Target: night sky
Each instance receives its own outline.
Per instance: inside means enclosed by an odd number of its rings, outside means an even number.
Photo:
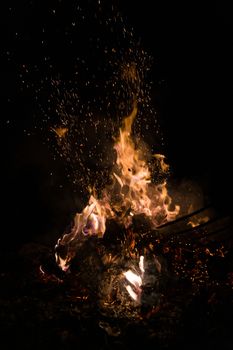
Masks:
[[[55,97],[51,102],[51,80],[61,81],[63,95],[67,87],[70,96],[73,83],[80,91],[80,99],[84,105],[92,105],[91,110],[98,115],[101,144],[110,140],[112,135],[102,133],[101,115],[114,123],[114,114],[107,107],[110,100],[105,90],[105,80],[111,81],[111,70],[103,53],[104,47],[116,49],[117,60],[121,60],[125,47],[130,46],[135,53],[140,45],[140,54],[137,59],[144,64],[146,59],[141,52],[148,51],[150,70],[146,77],[151,87],[151,103],[158,119],[161,151],[165,153],[172,170],[172,177],[178,182],[184,179],[191,179],[201,184],[218,210],[232,212],[232,174],[231,165],[232,129],[230,125],[232,116],[233,40],[233,25],[230,8],[224,1],[209,2],[167,1],[93,1],[34,1],[7,1],[7,6],[0,11],[1,21],[0,72],[1,80],[1,185],[2,219],[1,240],[9,244],[41,239],[52,243],[60,231],[69,222],[74,212],[82,206],[85,200],[67,176],[67,168],[51,146],[52,141],[47,142],[51,118],[55,120]],[[152,113],[149,119],[149,129],[144,132],[145,140],[153,148],[155,139]],[[100,18],[104,22],[120,12],[124,20],[122,25],[119,14],[116,23],[99,24]],[[86,153],[98,135],[90,136],[86,125],[86,133],[93,139],[85,146]],[[93,160],[86,164],[95,173],[99,169]],[[98,160],[99,145],[95,155]],[[133,39],[129,36],[133,27]],[[79,79],[74,78],[77,70]],[[128,32],[124,37],[124,27]],[[88,87],[84,84],[91,81]],[[75,102],[75,97],[70,101]]]

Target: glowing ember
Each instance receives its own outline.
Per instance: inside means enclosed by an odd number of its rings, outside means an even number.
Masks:
[[[127,229],[132,226],[132,220],[135,215],[144,215],[150,222],[151,226],[155,228],[164,223],[175,219],[179,211],[179,206],[175,206],[174,210],[170,209],[171,203],[171,199],[168,194],[165,181],[158,184],[153,184],[151,180],[151,173],[145,159],[142,149],[136,146],[133,141],[131,133],[132,129],[132,124],[137,114],[137,108],[135,104],[130,115],[124,119],[122,128],[114,146],[117,155],[116,162],[112,178],[112,185],[104,190],[100,199],[96,199],[92,194],[88,204],[81,213],[77,213],[74,219],[74,223],[70,233],[64,235],[58,242],[56,246],[56,259],[58,264],[64,272],[69,268],[70,262],[76,253],[76,242],[84,236],[94,236],[103,237],[106,229],[106,219],[113,219],[123,225]],[[168,168],[164,161],[164,156],[158,154],[154,156],[159,164],[159,172],[163,174],[167,172]],[[143,256],[140,259],[140,268],[143,275]],[[58,250],[65,247],[65,254],[60,254]],[[139,289],[142,282],[137,283]],[[129,292],[132,296],[133,292]],[[130,277],[127,274],[126,278]],[[128,291],[131,290],[128,286]]]
[[[170,210],[171,199],[168,195],[165,181],[158,185],[151,184],[151,173],[145,160],[141,149],[136,147],[131,136],[131,131],[132,125],[137,113],[137,108],[135,105],[131,114],[131,115],[124,120],[123,126],[120,130],[120,135],[114,147],[117,153],[118,174],[113,173],[120,186],[120,200],[117,204],[119,210],[125,207],[123,218],[125,226],[131,224],[133,215],[144,214],[150,218],[153,226],[156,227],[163,223],[173,220],[177,215],[180,207],[176,206],[174,211]],[[168,168],[164,161],[164,156],[160,155],[155,155],[156,159],[160,162],[160,171],[164,173],[167,172]],[[130,212],[130,216],[125,216],[126,211]]]
[[[143,275],[145,271],[144,266],[144,256],[140,256],[139,265],[140,271],[141,269],[141,271]]]
[[[144,268],[144,256],[140,256],[139,267],[141,271],[141,275],[139,275],[135,273],[131,270],[129,270],[123,273],[123,274],[130,283],[131,284],[126,285],[126,289],[133,300],[137,301],[135,302],[140,302],[141,293],[142,291],[140,287],[142,286],[143,280],[143,276],[145,271]]]

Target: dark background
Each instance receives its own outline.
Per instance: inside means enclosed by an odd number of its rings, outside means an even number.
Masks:
[[[232,99],[233,25],[229,4],[223,1],[213,1],[209,3],[202,1],[169,1],[146,1],[140,2],[118,1],[119,8],[140,39],[143,46],[154,57],[151,74],[153,102],[159,114],[161,127],[165,141],[165,151],[174,176],[178,181],[183,178],[192,179],[204,185],[211,200],[220,212],[232,212],[232,173],[231,166],[232,130],[231,126],[232,110]],[[1,9],[1,100],[1,204],[1,241],[9,247],[31,240],[46,240],[50,243],[59,236],[74,210],[75,199],[65,173],[62,161],[58,159],[54,161],[51,153],[40,134],[31,133],[35,119],[36,102],[33,98],[34,88],[22,89],[21,80],[25,78],[23,72],[25,61],[27,66],[34,65],[42,60],[46,51],[40,44],[42,38],[49,46],[54,69],[62,70],[77,53],[73,48],[70,52],[63,37],[66,26],[70,24],[72,11],[70,2],[46,1],[9,1],[6,7]],[[62,10],[53,20],[53,9],[63,2]],[[41,34],[42,23],[46,23],[49,34]],[[94,9],[98,1],[88,1],[86,6]],[[39,70],[31,79],[40,77]]]

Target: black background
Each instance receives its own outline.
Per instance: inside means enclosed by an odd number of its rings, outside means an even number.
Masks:
[[[231,211],[232,201],[231,138],[232,98],[233,26],[229,4],[223,1],[210,2],[200,1],[138,1],[119,1],[118,5],[129,24],[134,27],[136,35],[141,38],[141,43],[154,59],[151,74],[153,85],[153,99],[160,116],[160,123],[166,143],[166,153],[174,175],[177,179],[191,178],[207,185],[210,198],[219,211]],[[21,91],[20,86],[20,70],[23,63],[33,64],[45,54],[38,43],[40,38],[39,29],[42,20],[50,23],[50,27],[59,33],[58,40],[50,49],[56,55],[68,62],[66,47],[60,38],[63,29],[69,20],[69,15],[63,12],[54,23],[50,19],[50,13],[58,2],[54,1],[41,2],[37,1],[10,1],[1,12],[1,103],[1,204],[2,208],[1,241],[8,245],[18,244],[29,240],[42,239],[52,242],[60,235],[59,231],[66,225],[70,214],[74,209],[74,200],[71,188],[67,182],[62,161],[54,161],[48,147],[42,142],[42,138],[35,134],[30,137],[23,130],[29,130],[34,123],[35,105],[32,98],[33,91]],[[96,1],[88,1],[86,6],[95,7]],[[70,12],[70,1],[63,6]],[[16,31],[24,39],[18,40],[15,36]],[[62,64],[58,63],[58,68],[62,70]],[[51,169],[55,175],[50,178]]]

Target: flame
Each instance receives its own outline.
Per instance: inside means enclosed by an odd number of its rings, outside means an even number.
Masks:
[[[120,130],[120,134],[118,139],[114,146],[117,153],[117,158],[116,163],[118,167],[118,174],[114,173],[114,175],[120,186],[120,192],[122,200],[120,204],[125,210],[130,212],[131,218],[124,216],[126,225],[131,223],[133,215],[143,214],[151,218],[152,224],[156,227],[166,222],[174,219],[177,215],[179,211],[179,206],[175,206],[175,210],[169,210],[171,202],[171,199],[168,195],[166,185],[166,181],[156,186],[151,183],[151,173],[144,159],[142,150],[136,147],[131,136],[132,124],[137,114],[137,106],[135,105],[131,114],[124,121],[123,126]],[[167,172],[169,167],[164,160],[165,156],[159,154],[153,155],[160,162],[160,168],[163,173]]]
[[[97,200],[92,194],[89,200],[89,204],[83,209],[82,213],[77,213],[74,218],[74,221],[72,229],[70,233],[63,236],[61,240],[60,238],[55,248],[56,249],[60,246],[68,246],[68,251],[66,256],[64,260],[58,253],[55,253],[57,263],[63,271],[67,271],[69,267],[69,263],[75,254],[72,248],[72,242],[74,242],[82,235],[86,236],[89,235],[96,235],[102,237],[106,229],[106,218],[112,216],[113,214],[109,204],[104,197],[102,200]]]
[[[66,127],[59,127],[55,128],[51,128],[51,130],[55,132],[58,137],[61,138],[65,137],[68,131],[68,128]]]
[[[154,154],[154,156],[160,163],[161,168],[164,173],[168,172],[169,170],[169,165],[165,163],[165,156],[161,154]]]
[[[71,232],[63,236],[58,242],[56,246],[56,259],[59,266],[65,271],[69,268],[69,264],[75,254],[75,243],[81,236],[90,236],[95,235],[102,238],[106,229],[106,219],[113,218],[122,223],[127,228],[132,224],[132,220],[135,215],[143,214],[148,217],[151,222],[152,226],[156,227],[168,221],[175,219],[179,211],[179,206],[175,206],[175,210],[170,210],[171,198],[169,197],[166,185],[166,181],[156,185],[151,182],[151,173],[145,160],[143,152],[141,148],[136,146],[131,135],[132,131],[132,126],[137,114],[137,107],[135,103],[131,114],[124,119],[122,127],[120,129],[119,136],[116,140],[114,147],[117,157],[116,162],[116,166],[113,173],[113,184],[104,190],[100,199],[95,198],[95,196],[91,195],[88,204],[81,213],[76,214]],[[158,154],[154,156],[159,163],[161,172],[165,173],[168,169],[168,165],[164,162],[164,155]],[[66,247],[67,252],[65,257],[61,257],[57,250],[61,246]]]
[[[200,225],[208,222],[209,221],[209,217],[207,216],[203,216],[205,217],[198,218],[194,218],[187,223],[187,225],[189,225],[193,228],[194,228]]]

